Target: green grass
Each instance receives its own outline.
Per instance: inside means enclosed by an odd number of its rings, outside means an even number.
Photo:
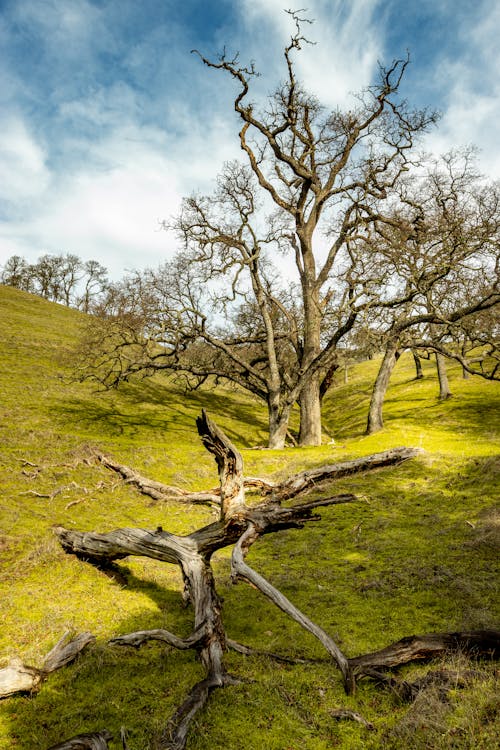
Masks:
[[[356,504],[322,510],[322,521],[266,538],[253,548],[248,561],[336,639],[349,656],[373,649],[415,632],[498,627],[498,504],[500,386],[474,378],[464,380],[458,367],[448,367],[453,398],[441,404],[433,363],[424,363],[425,379],[415,382],[412,358],[404,355],[396,366],[384,409],[385,429],[375,436],[364,435],[370,389],[378,364],[375,360],[353,367],[348,383],[335,385],[324,404],[325,433],[336,440],[319,448],[257,451],[250,448],[265,444],[266,413],[260,404],[244,393],[221,389],[185,394],[180,386],[160,378],[136,382],[114,392],[96,394],[90,385],[71,382],[70,358],[82,317],[74,311],[0,285],[0,599],[1,603],[0,667],[15,655],[37,666],[66,629],[93,632],[98,640],[73,665],[50,676],[37,695],[12,698],[0,703],[0,750],[46,748],[68,736],[106,727],[118,737],[122,724],[129,730],[132,750],[148,750],[155,734],[202,673],[192,654],[162,649],[155,643],[133,652],[106,645],[113,635],[150,627],[164,627],[181,635],[190,632],[190,612],[181,607],[181,580],[177,569],[147,559],[129,559],[122,564],[126,585],[63,553],[53,536],[52,526],[104,531],[121,526],[163,527],[176,533],[187,533],[214,518],[207,508],[151,503],[102,467],[86,463],[87,446],[96,446],[151,477],[198,490],[216,485],[216,466],[196,436],[195,419],[204,406],[242,451],[247,473],[278,478],[300,470],[401,445],[423,447],[424,455],[396,469],[379,471],[322,488],[316,494],[353,491],[360,497]],[[365,682],[355,697],[345,698],[337,671],[327,663],[285,667],[261,658],[246,658],[230,653],[227,658],[230,670],[248,682],[213,694],[209,707],[197,719],[188,744],[193,750],[263,748],[267,750],[314,750],[362,748],[491,748],[499,728],[494,670],[486,663],[475,666],[480,673],[466,689],[453,691],[447,703],[428,690],[409,708]],[[324,656],[317,642],[248,586],[230,584],[228,549],[217,554],[214,564],[229,636],[252,646],[293,655]],[[376,726],[372,733],[352,722],[334,722],[328,710],[341,706],[355,708]]]

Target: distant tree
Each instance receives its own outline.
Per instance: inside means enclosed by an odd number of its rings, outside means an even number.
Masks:
[[[91,307],[103,293],[107,286],[107,269],[94,259],[84,262],[75,254],[67,253],[57,255],[47,254],[41,255],[34,264],[29,264],[23,257],[15,255],[8,259],[3,268],[0,278],[2,283],[10,285],[41,296],[49,300],[80,308],[85,312],[90,312]]]
[[[96,260],[90,260],[83,263],[82,269],[84,278],[80,281],[83,286],[83,291],[78,299],[77,305],[83,312],[88,313],[91,311],[91,307],[96,304],[105,291],[108,285],[108,270]]]
[[[58,257],[60,266],[59,270],[60,282],[60,298],[67,307],[75,304],[78,285],[83,276],[83,265],[81,260],[78,256],[68,253]]]
[[[391,311],[383,329],[380,318],[375,321],[386,349],[374,387],[369,411],[367,432],[374,432],[383,426],[382,406],[391,373],[396,361],[396,352],[407,347],[435,353],[440,379],[440,399],[450,397],[443,357],[451,357],[468,365],[457,344],[458,331],[467,331],[483,366],[482,372],[477,367],[474,371],[486,377],[495,377],[499,369],[490,369],[499,347],[494,343],[494,326],[488,325],[489,331],[481,332],[481,322],[495,319],[495,311],[499,303],[500,185],[486,181],[477,173],[472,152],[468,151],[446,154],[418,179],[414,176],[405,186],[395,210],[393,226],[387,222],[376,238],[393,285],[401,284],[411,296],[411,302]],[[476,350],[487,342],[490,346],[488,356]],[[475,322],[478,328],[473,334],[471,328]]]
[[[62,256],[58,256],[49,254],[44,254],[38,258],[37,262],[30,266],[31,276],[35,293],[49,300],[56,302],[62,301],[63,290],[62,283]]]
[[[33,285],[30,267],[26,260],[22,256],[16,255],[12,255],[6,262],[3,267],[1,275],[1,283],[7,285],[30,292],[33,291]]]

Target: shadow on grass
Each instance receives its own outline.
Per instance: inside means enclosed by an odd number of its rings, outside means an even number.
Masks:
[[[382,408],[386,428],[397,422],[404,422],[409,427],[425,427],[438,424],[444,429],[461,432],[466,435],[489,437],[500,433],[500,389],[497,383],[490,383],[479,379],[463,381],[460,377],[451,381],[452,398],[445,401],[439,401],[437,379],[426,378],[419,380],[410,378],[391,383]],[[357,384],[340,386],[328,395],[324,402],[323,417],[325,426],[329,434],[340,440],[357,438],[365,434],[371,394],[371,385]],[[474,390],[480,381],[484,388]]]
[[[73,423],[91,432],[110,437],[120,436],[131,438],[141,432],[141,439],[148,440],[147,433],[154,434],[161,432],[163,436],[185,434],[191,442],[195,419],[203,407],[215,416],[229,437],[243,447],[249,447],[265,440],[267,425],[265,410],[261,405],[218,390],[203,390],[186,393],[171,386],[145,380],[135,384],[127,384],[117,391],[96,393],[91,397],[61,399],[55,407],[56,414],[66,423]]]

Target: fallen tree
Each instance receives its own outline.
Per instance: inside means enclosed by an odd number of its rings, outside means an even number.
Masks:
[[[251,546],[263,535],[286,529],[299,529],[309,522],[321,520],[315,509],[356,501],[354,495],[342,494],[283,505],[282,500],[303,495],[320,482],[383,466],[396,465],[417,455],[418,449],[399,448],[369,457],[298,474],[285,482],[273,485],[254,478],[246,484],[260,488],[265,497],[260,503],[250,505],[246,503],[242,456],[215,423],[203,411],[197,422],[198,432],[205,447],[215,458],[218,467],[220,490],[207,492],[206,501],[219,507],[219,519],[185,536],[172,535],[160,526],[154,530],[123,528],[107,533],[81,532],[58,527],[55,531],[64,550],[103,570],[129,555],[140,555],[180,566],[184,582],[184,600],[192,605],[194,615],[193,630],[187,637],[181,638],[163,629],[134,632],[114,638],[112,644],[137,648],[150,641],[165,643],[175,648],[195,650],[205,671],[205,677],[193,686],[186,698],[167,723],[155,747],[161,750],[181,750],[185,748],[190,725],[198,711],[204,707],[214,689],[239,684],[240,680],[226,670],[224,654],[229,647],[249,656],[256,651],[228,639],[223,622],[221,601],[216,589],[211,563],[212,553],[224,547],[233,546],[231,565],[233,581],[245,580],[318,639],[339,671],[346,693],[353,694],[358,680],[369,677],[383,683],[382,675],[385,669],[417,659],[430,658],[451,648],[472,649],[477,653],[498,654],[500,634],[495,632],[440,634],[408,638],[372,654],[348,658],[328,633],[311,620],[274,586],[247,564],[246,558]],[[178,495],[170,487],[146,480],[130,469],[100,455],[99,460],[155,499]],[[80,735],[55,747],[60,748],[107,749],[108,731],[103,730],[93,735]],[[122,747],[128,747],[122,731]],[[270,658],[284,658],[269,653]]]

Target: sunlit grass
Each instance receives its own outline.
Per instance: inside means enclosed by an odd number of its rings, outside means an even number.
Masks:
[[[66,629],[93,632],[98,640],[74,665],[51,676],[36,697],[16,697],[0,704],[0,750],[45,748],[75,733],[106,727],[117,735],[122,724],[129,729],[132,750],[144,750],[202,671],[191,654],[162,649],[153,644],[136,653],[110,647],[106,642],[116,634],[149,627],[165,627],[184,636],[190,631],[191,613],[181,607],[179,570],[148,560],[130,558],[120,565],[122,575],[118,581],[63,553],[52,533],[52,526],[104,531],[121,526],[157,527],[184,534],[215,518],[209,508],[153,503],[101,467],[85,461],[89,445],[98,447],[153,478],[197,490],[217,484],[216,466],[196,436],[195,419],[204,406],[241,449],[248,474],[278,478],[308,468],[401,445],[421,447],[425,453],[397,469],[378,471],[315,490],[317,495],[353,491],[359,502],[321,511],[322,521],[262,539],[252,550],[248,561],[341,643],[348,656],[368,651],[415,632],[485,628],[498,626],[498,553],[499,385],[474,378],[464,380],[458,366],[448,367],[453,398],[440,403],[433,362],[424,363],[424,380],[415,381],[412,357],[404,355],[396,366],[384,409],[385,429],[377,435],[364,435],[371,385],[379,362],[375,360],[352,367],[347,384],[340,379],[324,401],[325,444],[318,448],[265,451],[251,449],[265,444],[266,414],[262,406],[247,394],[222,389],[185,393],[180,386],[159,377],[126,385],[115,392],[96,394],[91,385],[72,382],[68,357],[76,338],[81,315],[62,307],[0,285],[0,488],[0,593],[1,601],[0,658],[4,664],[16,653],[26,662],[38,664]],[[421,719],[370,684],[362,684],[355,698],[344,697],[337,671],[327,663],[281,667],[265,659],[228,654],[229,669],[250,682],[215,694],[190,737],[190,747],[200,750],[217,747],[310,750],[391,747],[489,748],[496,719],[492,670],[481,664],[484,675],[464,691],[456,691],[448,708],[437,707],[438,718],[420,744],[408,745],[413,725],[423,727],[432,704],[421,706]],[[294,655],[325,656],[316,641],[249,587],[230,584],[228,550],[217,553],[214,563],[229,636],[255,647]],[[338,706],[352,707],[376,725],[373,732],[348,722],[334,722],[327,711]]]

